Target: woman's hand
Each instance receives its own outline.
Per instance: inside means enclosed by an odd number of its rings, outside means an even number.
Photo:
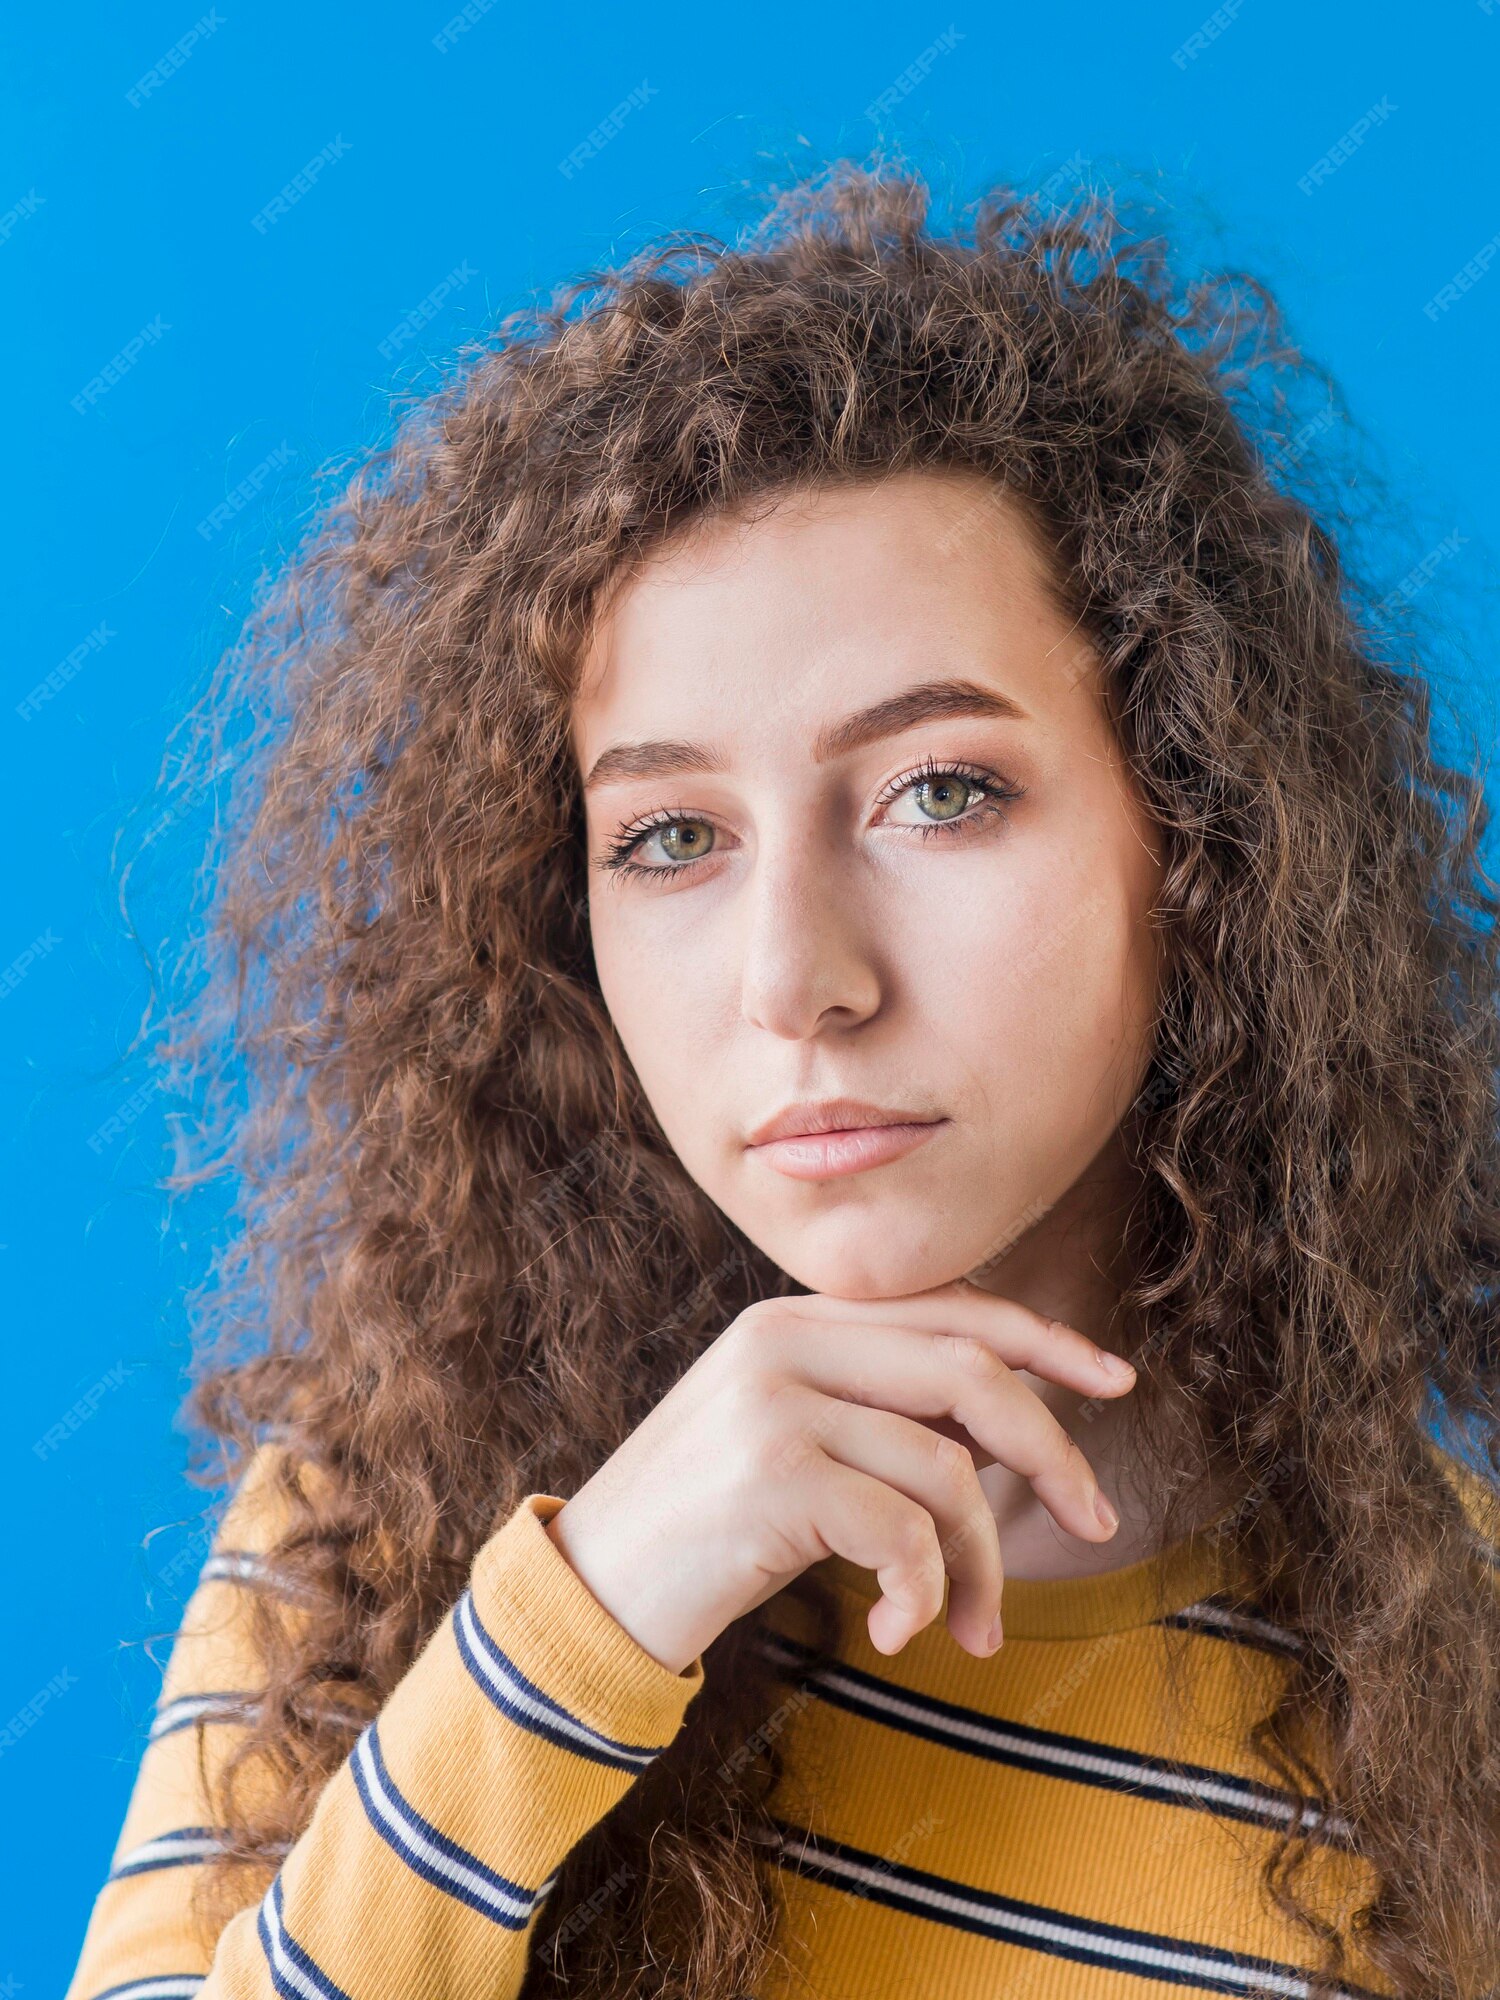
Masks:
[[[1081,1451],[1017,1368],[1099,1398],[1127,1392],[1136,1374],[1074,1329],[961,1281],[921,1293],[873,1302],[811,1294],[758,1302],[737,1317],[547,1527],[552,1539],[601,1605],[658,1661],[680,1673],[731,1623],[833,1552],[877,1574],[883,1594],[868,1614],[871,1642],[893,1654],[941,1610],[945,1578],[952,1578],[946,1622],[958,1642],[981,1657],[995,1650],[1003,1579],[997,1524],[976,1472],[994,1460],[1022,1476],[1066,1533],[1091,1540],[1108,1540],[1118,1520],[1096,1510],[1099,1484]]]

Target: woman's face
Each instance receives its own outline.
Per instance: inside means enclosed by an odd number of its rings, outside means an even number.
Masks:
[[[1146,1070],[1157,1003],[1157,940],[1148,923],[1162,861],[1096,691],[1094,655],[1045,590],[1042,562],[1012,501],[975,473],[918,470],[866,485],[799,492],[754,524],[714,519],[658,553],[616,590],[591,636],[573,717],[573,744],[586,790],[592,942],[603,995],[633,1067],[680,1162],[726,1215],[799,1284],[848,1298],[886,1298],[944,1284],[1008,1255],[1104,1153]],[[754,1142],[778,1113],[832,1099],[859,1100],[850,1137]]]

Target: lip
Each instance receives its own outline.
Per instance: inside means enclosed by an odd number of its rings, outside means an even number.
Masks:
[[[825,1179],[868,1170],[899,1158],[919,1147],[949,1122],[946,1117],[926,1118],[900,1109],[880,1107],[848,1098],[791,1105],[754,1130],[747,1148],[775,1170],[791,1178],[808,1180]]]
[[[820,1100],[794,1102],[762,1123],[750,1133],[747,1144],[756,1146],[775,1140],[802,1136],[806,1134],[928,1122],[923,1115],[905,1107],[883,1107],[850,1096]]]

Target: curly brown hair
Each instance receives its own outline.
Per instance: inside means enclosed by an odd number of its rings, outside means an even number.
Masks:
[[[1353,1926],[1401,1995],[1460,1995],[1491,1979],[1500,1924],[1500,1600],[1427,1438],[1438,1416],[1500,1483],[1495,1277],[1500,1260],[1495,891],[1478,857],[1487,816],[1478,777],[1438,759],[1428,679],[1378,621],[1299,482],[1287,434],[1309,371],[1264,286],[1234,273],[1190,280],[1108,200],[995,189],[940,232],[919,174],[841,161],[773,198],[740,242],[675,232],[475,341],[318,513],[216,670],[175,783],[191,798],[231,771],[227,839],[211,863],[192,991],[168,1010],[160,1060],[209,1083],[199,1148],[169,1184],[236,1175],[235,1228],[197,1299],[207,1337],[189,1407],[223,1478],[266,1438],[284,1442],[289,1525],[275,1553],[303,1606],[296,1621],[256,1594],[267,1686],[214,1801],[234,1846],[203,1878],[205,1923],[217,1929],[306,1824],[321,1789],[461,1591],[478,1548],[529,1491],[572,1494],[751,1300],[798,1289],[716,1209],[673,1156],[613,1033],[590,963],[580,789],[566,734],[577,659],[607,585],[684,525],[814,482],[871,479],[898,467],[970,467],[1021,499],[1054,548],[1057,584],[1095,650],[1113,725],[1168,846],[1161,916],[1170,956],[1155,1061],[1134,1118],[1146,1190],[1131,1219],[1124,1317],[1167,1539],[1207,1490],[1178,1469],[1199,1455],[1243,1497],[1230,1516],[1236,1561],[1306,1650],[1253,1740],[1297,1792],[1347,1818],[1381,1885]],[[753,1991],[779,1945],[770,1829],[778,1687],[750,1614],[721,1635],[679,1739],[569,1858],[538,1928],[524,1992],[728,2000]],[[1266,1867],[1266,1890],[1304,1923],[1337,1976],[1342,1941],[1295,1885],[1307,1840],[1288,1830]],[[598,1921],[557,1931],[558,1918],[613,1878]],[[834,1625],[813,1572],[792,1587]]]

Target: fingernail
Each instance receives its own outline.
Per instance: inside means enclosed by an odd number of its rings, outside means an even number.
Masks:
[[[1100,1366],[1115,1379],[1124,1380],[1136,1374],[1133,1366],[1124,1357],[1107,1350],[1099,1349],[1097,1356]]]
[[[1104,1527],[1112,1531],[1118,1526],[1119,1518],[1116,1510],[1101,1490],[1096,1494],[1095,1507],[1096,1516]]]
[[[1002,1642],[1002,1621],[998,1613],[988,1631],[988,1645],[991,1652],[995,1651]]]

